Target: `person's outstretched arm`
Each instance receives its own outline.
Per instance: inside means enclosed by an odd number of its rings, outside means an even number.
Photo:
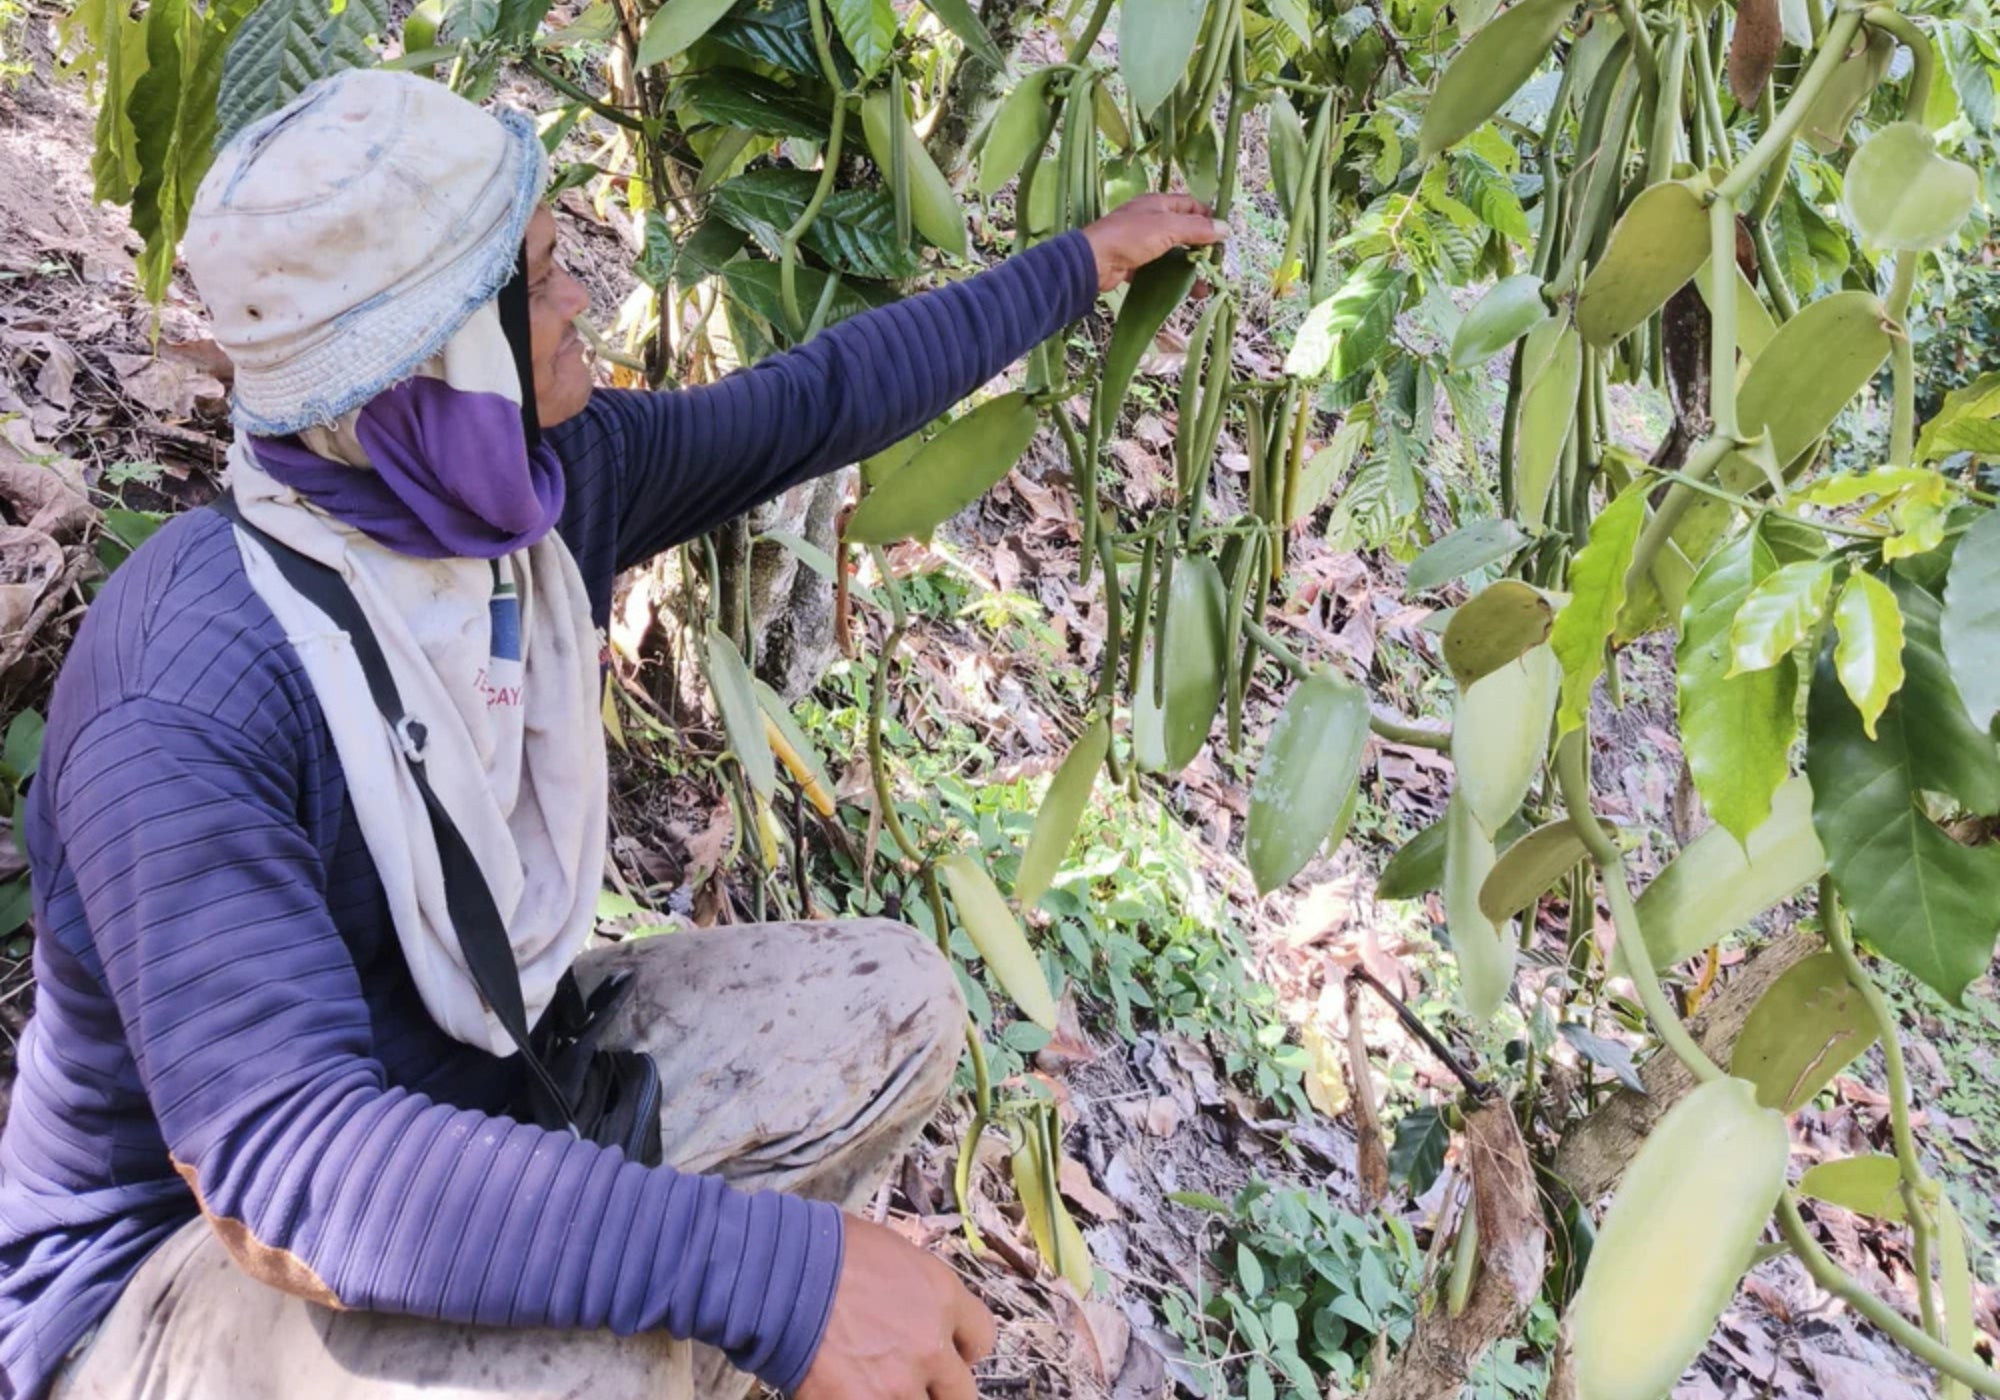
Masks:
[[[716,526],[800,483],[866,457],[925,425],[1040,343],[1086,313],[1097,295],[1173,248],[1217,243],[1227,230],[1187,196],[1142,196],[1083,230],[1063,235],[965,280],[857,316],[825,330],[803,346],[707,386],[677,391],[598,391],[581,415],[549,431],[581,491],[566,509],[566,532],[616,530],[616,560],[621,570]]]

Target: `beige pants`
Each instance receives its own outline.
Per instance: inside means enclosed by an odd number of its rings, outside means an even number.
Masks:
[[[875,921],[756,925],[646,938],[587,956],[578,966],[586,985],[618,967],[637,975],[606,1044],[650,1052],[662,1070],[665,1159],[683,1171],[718,1174],[741,1188],[781,1190],[858,1209],[886,1178],[946,1093],[963,1044],[964,1005],[949,967],[924,936],[900,924]],[[389,1400],[418,1395],[463,1400],[581,1397],[602,1400],[740,1400],[751,1384],[715,1351],[655,1334],[621,1338],[606,1332],[461,1326],[377,1313],[331,1311],[260,1284],[238,1270],[205,1222],[197,1220],[176,1233],[140,1267],[86,1349],[58,1378],[53,1394],[59,1400]]]

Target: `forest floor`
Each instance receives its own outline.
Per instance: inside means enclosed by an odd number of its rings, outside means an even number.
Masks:
[[[998,1076],[1055,1096],[1066,1124],[1062,1191],[1084,1228],[1101,1285],[1083,1300],[1045,1274],[1006,1188],[1004,1135],[989,1133],[974,1175],[974,1220],[988,1247],[969,1249],[951,1189],[964,1108],[943,1117],[877,1202],[878,1214],[950,1256],[1003,1319],[1002,1349],[981,1377],[987,1395],[1130,1396],[1242,1393],[1244,1366],[1283,1368],[1286,1349],[1339,1354],[1325,1393],[1343,1396],[1430,1293],[1461,1182],[1441,1117],[1458,1092],[1446,1067],[1349,973],[1359,967],[1394,991],[1468,1064],[1497,1066],[1531,1020],[1516,1012],[1495,1036],[1473,1034],[1455,1014],[1437,900],[1377,901],[1374,880],[1390,852],[1441,814],[1451,770],[1440,754],[1375,742],[1352,838],[1279,894],[1259,900],[1236,852],[1248,802],[1242,763],[1212,747],[1177,781],[1103,803],[1084,831],[1087,908],[1049,923],[1048,938],[1088,925],[1129,957],[1077,957],[1058,1036],[987,1016]],[[1,533],[0,724],[40,706],[99,569],[158,513],[206,500],[224,458],[227,371],[184,284],[155,318],[136,292],[123,214],[90,203],[91,112],[76,85],[39,71],[0,87],[0,521],[48,539],[55,553]],[[1048,444],[932,545],[899,547],[891,561],[919,613],[902,652],[925,697],[897,704],[889,735],[908,782],[1007,832],[1025,832],[1039,785],[1067,747],[1079,700],[1056,677],[1087,672],[1105,637],[1096,588],[1076,585],[1077,522],[1057,453]],[[731,818],[711,764],[720,738],[656,671],[620,668],[632,716],[663,700],[662,742],[621,757],[615,855],[628,894],[676,919],[713,922],[745,904],[723,861]],[[1895,1400],[1932,1393],[1916,1368],[1781,1258],[1758,1267],[1676,1395],[1692,1400],[1787,1396]],[[1978,1275],[1992,1281],[2000,1245],[1994,1170],[2000,1163],[2000,1009],[1990,976],[1956,1009],[1904,981],[1890,986],[1906,1024],[1925,1142],[1979,1244]],[[1410,714],[1439,713],[1433,606],[1407,597],[1400,565],[1384,554],[1340,552],[1309,528],[1292,540],[1294,590],[1273,624],[1310,655],[1336,659]],[[1683,840],[1694,817],[1673,740],[1671,658],[1639,647],[1622,657],[1625,707],[1600,715],[1599,769],[1611,816]],[[1879,1060],[1871,1053],[1796,1120],[1794,1165],[1881,1147],[1888,1135]],[[833,759],[838,795],[856,812],[870,805],[856,737],[868,663],[839,659],[800,714]],[[1833,1207],[1812,1211],[1822,1241],[1862,1280],[1913,1308],[1904,1236]],[[1483,1367],[1475,1392],[1484,1400],[1543,1395],[1555,1320],[1545,1307]],[[1306,1273],[1334,1283],[1350,1328],[1287,1348],[1265,1282]],[[1171,477],[1171,404],[1156,394],[1116,451],[1130,507]],[[567,238],[609,317],[629,258],[622,238],[573,197]],[[0,1049],[8,1052],[33,1003],[25,930],[0,947]],[[1572,1065],[1580,1102],[1609,1092],[1635,1039],[1603,1024],[1598,1044]],[[819,868],[804,903],[833,911],[866,905]],[[619,613],[630,636],[662,636],[656,591]],[[1263,733],[1276,696],[1257,691],[1246,730]],[[1621,401],[1636,438],[1653,425],[1643,401]],[[1382,1130],[1357,1129],[1360,1094],[1377,1103]],[[1991,1287],[1980,1295],[1981,1326],[2000,1335]],[[0,881],[19,871],[11,843],[0,841]],[[1639,859],[1648,874],[1671,847],[1662,836]],[[625,904],[617,928],[660,923]],[[1438,453],[1463,453],[1445,414]],[[1387,1155],[1389,1192],[1369,1185]]]

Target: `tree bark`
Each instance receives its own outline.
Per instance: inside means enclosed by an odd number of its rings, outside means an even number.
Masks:
[[[1553,1173],[1584,1204],[1594,1203],[1615,1188],[1624,1168],[1662,1115],[1694,1086],[1693,1076],[1669,1053],[1657,1053],[1640,1071],[1648,1091],[1644,1094],[1622,1089],[1564,1133],[1554,1156]],[[1793,930],[1753,954],[1689,1024],[1698,1043],[1717,1062],[1727,1066],[1730,1050],[1758,999],[1786,970],[1822,947],[1819,938]]]
[[[978,57],[968,54],[954,73],[947,90],[943,111],[926,148],[945,177],[952,180],[967,163],[972,137],[983,126],[1004,95],[1006,70],[993,68]],[[1010,61],[1018,49],[1028,24],[1037,17],[1033,0],[987,0],[981,8],[981,20],[1002,57]]]

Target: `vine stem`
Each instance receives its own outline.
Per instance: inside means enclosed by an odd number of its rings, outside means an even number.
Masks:
[[[1710,303],[1711,328],[1710,411],[1715,437],[1731,441],[1739,439],[1736,380],[1738,342],[1736,288],[1736,207],[1733,198],[1719,194],[1710,206],[1711,255],[1710,266],[1712,285]]]
[[[1665,1046],[1703,1083],[1727,1077],[1688,1032],[1666,996],[1643,938],[1618,846],[1596,819],[1591,805],[1587,764],[1587,729],[1578,728],[1560,738],[1555,755],[1556,776],[1573,827],[1597,866],[1611,909],[1619,949],[1645,1012]]]
[[[1824,1252],[1799,1213],[1796,1197],[1788,1188],[1779,1201],[1778,1223],[1788,1245],[1817,1284],[1877,1326],[1894,1341],[1945,1376],[1984,1396],[2000,1398],[2000,1374],[1968,1357],[1961,1356],[1923,1332],[1851,1277]]]
[[[1904,106],[1904,120],[1920,122],[1928,106],[1936,65],[1934,48],[1929,38],[1915,22],[1889,5],[1883,4],[1869,7],[1862,16],[1867,24],[1889,35],[1912,52],[1912,68]]]
[[[898,847],[909,860],[921,862],[921,852],[904,827],[895,806],[884,755],[883,730],[890,665],[908,625],[908,614],[883,550],[877,545],[868,547],[881,579],[881,588],[891,607],[892,625],[878,656],[871,696],[866,740],[871,779],[876,802],[885,827]]]
[[[1857,955],[1844,907],[1829,875],[1820,882],[1819,904],[1825,939],[1839,960],[1849,983],[1861,997],[1878,1029],[1884,1060],[1893,1138],[1900,1175],[1900,1189],[1911,1228],[1918,1295],[1925,1333],[1942,1341],[1944,1334],[1938,1314],[1932,1275],[1937,1223],[1933,1210],[1937,1189],[1924,1172],[1917,1155],[1911,1119],[1907,1071],[1896,1021],[1884,998]]]
[[[822,153],[821,170],[812,195],[781,242],[781,303],[793,337],[802,338],[807,325],[800,311],[796,286],[798,243],[820,213],[837,177],[847,115],[847,100],[832,55],[822,0],[808,0],[808,10],[814,47],[823,74],[835,94],[828,139]],[[901,102],[903,95],[899,89],[891,94],[891,101]]]
[[[1378,737],[1395,744],[1441,751],[1449,751],[1451,737],[1448,729],[1421,723],[1370,705],[1370,728]],[[1260,624],[1246,618],[1243,622],[1244,635],[1248,637],[1280,664],[1293,679],[1303,681],[1312,676],[1312,666]]]
[[[1648,521],[1634,549],[1633,557],[1626,576],[1628,589],[1637,581],[1646,577],[1653,563],[1686,513],[1694,504],[1704,485],[1736,447],[1735,442],[1717,435],[1704,440],[1693,452],[1679,474],[1681,478],[1667,493]]]
[[[1892,346],[1893,397],[1890,464],[1896,467],[1910,467],[1914,461],[1915,427],[1915,379],[1914,346],[1907,327],[1908,308],[1912,297],[1920,254],[1912,250],[1898,253],[1891,289],[1886,304],[1887,315],[1895,324]]]
[[[1843,10],[1829,23],[1810,67],[1795,86],[1784,108],[1740,163],[1728,174],[1718,188],[1719,197],[1733,206],[1760,174],[1776,160],[1789,154],[1794,140],[1819,94],[1843,60],[1861,25],[1863,16],[1856,10]]]

